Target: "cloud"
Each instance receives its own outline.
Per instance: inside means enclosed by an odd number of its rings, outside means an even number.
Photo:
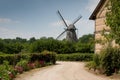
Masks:
[[[93,12],[93,11],[99,2],[101,0],[88,0],[87,7],[86,5],[86,10],[90,11],[88,12]]]
[[[75,26],[78,30],[78,34],[76,30],[76,32],[78,37],[81,37],[82,35],[89,34],[94,34],[94,28],[95,30],[94,25],[94,21],[89,21],[91,20],[81,18],[75,25]],[[52,32],[47,31],[49,32],[45,34],[51,34],[51,35],[56,37],[65,30],[64,29],[63,27],[56,27],[52,29]],[[57,22],[54,22],[54,25],[51,26],[64,26],[62,22],[61,21],[61,25],[60,22],[58,25]],[[66,34],[62,35],[65,36],[61,38],[65,38]]]
[[[63,21],[56,21],[58,22],[53,22],[49,24],[52,26],[56,26],[54,27],[63,26],[64,25]],[[67,24],[68,26],[70,23],[70,21],[69,20],[65,20],[65,21]]]
[[[0,18],[0,23],[19,23],[19,21],[15,21],[11,19],[7,18]]]
[[[19,37],[29,39],[32,37],[34,37],[38,39],[43,36],[49,35],[51,33],[48,33],[44,32],[46,33],[34,32],[17,32],[19,31],[9,29],[5,27],[1,27],[0,25],[0,38],[7,39],[7,38],[14,39],[17,37]]]
[[[40,35],[38,34],[40,33],[37,33],[33,32],[35,33],[25,32],[20,32],[6,28],[7,27],[0,27],[0,38],[4,38],[2,39],[9,38],[13,38],[11,39],[18,37],[24,38],[28,39],[35,36],[35,37]]]
[[[31,32],[33,31],[20,31],[13,29],[2,26],[2,28],[0,25],[0,38],[14,38],[19,37],[28,39],[32,37],[38,38],[38,39],[43,36],[50,37],[50,36],[55,38],[64,31],[64,28],[66,28],[62,22],[61,20],[61,24],[54,25],[55,27],[54,27],[48,24],[49,28],[44,31],[45,30],[40,31],[36,32],[38,31]],[[75,25],[78,30],[79,34],[78,32],[78,37],[80,37],[85,34],[94,33],[94,21],[90,21],[87,19],[80,19],[80,21],[78,21]],[[65,34],[60,38],[62,39],[66,37],[66,34]],[[52,23],[56,23],[58,22],[54,22]],[[68,21],[67,21],[68,23],[70,22]],[[55,26],[60,26],[58,27]]]
[[[19,35],[21,35],[19,33],[13,30],[7,29],[9,28],[1,27],[0,28],[0,38],[14,38],[18,36]]]
[[[86,19],[82,19],[77,23],[75,25],[78,30],[78,37],[81,37],[82,35],[89,34],[93,34],[94,32],[94,21],[91,21]]]

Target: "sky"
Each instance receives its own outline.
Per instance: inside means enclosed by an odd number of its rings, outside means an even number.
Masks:
[[[83,35],[90,34],[90,33],[93,34],[94,32],[94,21],[88,19],[96,7],[98,3],[101,0],[0,0],[0,38],[4,38],[2,39],[9,38],[13,38],[11,39],[18,37],[29,39],[29,38],[34,37],[37,39],[41,38],[42,37],[51,37],[55,38],[61,33],[64,31],[65,26],[57,13],[58,9],[59,10],[67,23],[68,24],[72,23],[77,17],[81,15],[82,17],[75,25],[78,30],[77,31],[77,36],[80,37]],[[66,34],[65,34],[61,37],[64,38]]]

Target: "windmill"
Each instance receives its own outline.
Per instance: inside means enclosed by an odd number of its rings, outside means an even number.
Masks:
[[[59,10],[58,13],[60,17],[64,23],[66,27],[65,31],[64,31],[55,39],[58,39],[60,37],[66,32],[66,40],[72,42],[77,42],[78,41],[76,33],[76,29],[77,30],[74,24],[79,21],[82,17],[83,16],[79,16],[72,24],[68,25],[65,21],[60,12]]]

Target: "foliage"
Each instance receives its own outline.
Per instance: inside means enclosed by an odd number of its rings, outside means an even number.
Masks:
[[[85,66],[86,67],[90,69],[88,70],[93,69],[94,69],[95,72],[97,66],[95,62],[93,61],[89,61],[91,62],[87,62]]]
[[[120,54],[120,49],[118,48],[112,48],[111,46],[109,47],[108,47],[104,50],[102,51],[100,57],[101,55],[101,63],[102,69],[106,70],[105,71],[105,74],[109,75],[113,75],[111,74],[117,72],[120,70],[120,56],[119,58]]]
[[[3,65],[0,65],[0,79],[5,80],[11,80],[14,76],[16,73],[14,72],[14,68],[10,66],[8,62],[6,61],[4,61]]]
[[[108,10],[109,10],[106,15],[106,24],[110,27],[111,31],[110,29],[110,36],[109,34],[110,38],[111,38],[115,40],[116,42],[116,43],[120,44],[120,35],[119,37],[120,33],[120,20],[119,22],[120,18],[120,0],[110,0],[110,4],[108,6]]]
[[[38,53],[26,54],[5,54],[1,53],[0,56],[1,61],[0,68],[0,80],[2,79],[3,80],[13,80],[13,79],[17,73],[21,73],[20,74],[24,72],[22,71],[25,71],[36,68],[47,66],[53,64],[57,63],[56,62],[56,54],[55,52],[43,51],[42,53]],[[4,61],[4,60],[8,60],[9,61]],[[16,59],[13,59],[14,58]]]
[[[47,38],[38,40],[32,44],[31,45],[31,49],[30,47],[32,53],[33,52],[41,52],[45,50],[52,51],[59,53],[71,53],[75,51],[75,49],[73,48],[75,48],[73,44],[70,42],[64,41],[60,41],[56,40],[49,38],[51,39],[45,39]]]
[[[100,59],[100,58],[99,54],[94,54],[93,61],[95,62],[97,70],[99,67],[100,69],[100,62],[101,64]]]
[[[113,43],[111,43],[115,40],[116,43],[119,44],[120,44],[120,20],[119,22],[120,18],[120,0],[109,0],[107,7],[108,7],[108,10],[106,14],[106,23],[108,27],[109,25],[110,29],[109,33],[106,32],[106,30],[103,30],[103,33],[102,33],[105,38],[104,37],[103,42],[99,42],[104,44],[104,48],[100,53],[98,56],[95,56],[92,62],[88,63],[88,66],[95,65],[91,67],[94,69],[97,67],[98,69],[102,69],[105,74],[108,75],[108,76],[114,74],[112,73],[117,73],[120,69],[120,49],[117,45],[117,47],[113,47]],[[106,42],[107,40],[107,44]]]
[[[26,60],[21,59],[16,65],[16,67],[21,67],[25,70],[23,71],[27,71],[28,69],[28,65],[27,67],[28,61]]]
[[[9,53],[10,54],[22,52],[21,51],[23,48],[23,44],[22,46],[21,42],[16,39],[17,40],[12,39],[14,40],[8,39],[3,39],[5,40],[0,39],[0,51],[4,53]]]
[[[56,63],[56,53],[54,52],[44,51],[40,53],[35,53],[31,54],[31,60],[29,61],[33,62],[37,60],[40,61],[50,62],[54,64]]]
[[[33,43],[32,43],[30,48],[31,52],[41,52],[45,50],[52,51],[58,52],[55,50],[59,50],[57,49],[61,47],[57,45],[60,43],[56,40],[49,38],[50,39],[42,38],[38,40]]]
[[[42,38],[38,40],[31,44],[31,49],[30,47],[31,52],[40,52],[45,50],[57,52],[59,54],[60,53],[64,53],[62,54],[66,53],[81,52],[86,53],[84,52],[93,53],[94,51],[94,38],[92,34],[88,34],[90,35],[85,35],[79,39],[80,40],[76,43],[69,42],[64,40],[62,41],[55,40],[52,38],[47,38],[49,39],[45,38]]]
[[[83,35],[83,36],[79,38],[78,42],[74,43],[63,40],[59,41],[60,40],[56,40],[50,37],[50,38],[43,37],[39,39],[36,39],[33,37],[28,40],[17,37],[15,38],[17,39],[0,39],[0,52],[6,53],[9,54],[27,53],[31,52],[32,53],[39,53],[45,50],[56,52],[59,54],[78,52],[87,53],[85,52],[89,53],[93,53],[94,51],[94,38],[93,34],[89,34],[87,35]]]
[[[54,52],[44,51],[40,53],[33,53],[29,54],[31,53],[27,54],[28,53],[24,54],[1,54],[0,57],[0,64],[4,64],[3,63],[4,60],[8,61],[11,65],[16,65],[22,58],[22,60],[26,60],[32,62],[37,61],[35,60],[41,61],[39,60],[44,60],[46,62],[50,62],[54,64],[55,64],[56,60],[56,53]]]
[[[48,62],[52,62],[54,65],[56,62],[56,55],[58,55],[54,52],[51,52],[46,50],[42,52],[41,53],[45,56],[45,60],[44,61]]]
[[[75,47],[76,51],[76,52],[87,53],[93,53],[94,52],[93,49],[93,45],[84,43],[80,43],[76,44],[76,49]]]
[[[84,53],[74,53],[72,54],[58,54],[57,56],[57,60],[62,61],[91,61],[93,58],[93,54],[91,53],[92,54]]]
[[[93,34],[89,34],[87,35],[83,35],[83,36],[79,38],[79,42],[84,43],[88,43],[93,42],[94,36]]]
[[[114,48],[110,46],[108,47],[107,47],[100,52],[100,54],[95,54],[92,62],[87,63],[86,66],[90,69],[98,70],[103,73],[104,73],[108,76],[112,75],[114,73],[118,73],[118,72],[120,69],[120,56],[119,58],[120,54],[120,49],[118,47],[114,47]]]
[[[30,55],[28,54],[1,54],[0,57],[0,64],[3,64],[4,59],[5,60],[9,62],[11,66],[12,65],[16,65],[16,63],[20,61],[22,59],[29,60],[30,59]]]
[[[94,69],[95,72],[98,68],[100,70],[101,67],[100,62],[100,58],[99,54],[94,54],[93,59],[92,61],[88,62],[85,66],[89,68],[89,70],[92,69]]]
[[[87,53],[94,53],[94,35],[92,34],[87,34],[89,35],[84,35],[81,37],[79,39],[78,43],[77,43],[75,48],[76,50],[76,52]]]

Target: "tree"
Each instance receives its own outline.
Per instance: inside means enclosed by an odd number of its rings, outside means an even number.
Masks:
[[[19,37],[16,37],[15,41],[18,42],[24,43],[28,41],[27,40]],[[14,40],[15,39],[11,40],[14,41]]]
[[[33,37],[29,39],[29,42],[32,43],[36,41],[35,37]]]
[[[83,36],[79,38],[79,42],[84,43],[89,43],[94,41],[94,35],[92,34],[86,34],[88,35],[83,35]]]
[[[110,5],[108,5],[108,11],[106,15],[106,22],[107,26],[109,26],[111,30],[110,31],[110,35],[109,33],[110,38],[115,40],[116,43],[120,44],[120,0],[110,0]]]
[[[89,53],[93,53],[94,51],[94,35],[93,34],[89,34],[87,35],[83,35],[83,36],[79,38],[79,40],[76,44],[76,49],[75,47],[76,51],[76,52]]]
[[[3,52],[5,49],[5,44],[1,38],[0,40],[0,52]]]

